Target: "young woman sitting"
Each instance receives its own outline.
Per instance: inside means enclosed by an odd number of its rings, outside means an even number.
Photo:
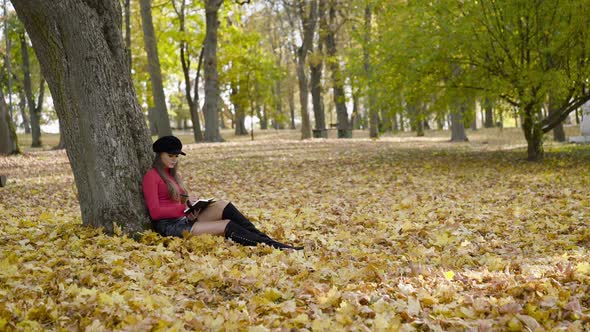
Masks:
[[[153,143],[153,150],[156,154],[152,167],[144,176],[142,186],[145,200],[155,231],[164,236],[171,236],[182,237],[185,231],[195,235],[204,234],[222,235],[242,245],[253,246],[264,244],[280,249],[291,249],[300,250],[304,247],[295,247],[278,242],[256,228],[232,203],[223,200],[215,201],[204,208],[185,215],[184,210],[198,198],[189,197],[178,173],[179,162],[178,155],[186,155],[182,150],[182,143],[176,136],[164,136]]]

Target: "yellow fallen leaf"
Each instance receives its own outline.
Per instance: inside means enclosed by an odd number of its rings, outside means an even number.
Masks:
[[[269,331],[269,329],[263,326],[259,325],[257,326],[249,327],[247,331],[250,332],[264,332]]]
[[[303,313],[294,318],[292,321],[295,325],[300,326],[304,326],[309,323],[309,317],[307,314]]]
[[[587,275],[588,274],[590,274],[590,263],[586,262],[581,262],[576,265],[576,272]]]
[[[455,274],[453,271],[448,271],[444,273],[444,275],[445,279],[449,280],[449,281],[453,279]]]

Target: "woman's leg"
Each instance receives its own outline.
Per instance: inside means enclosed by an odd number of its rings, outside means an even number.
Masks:
[[[248,233],[252,233],[252,235],[257,235],[261,237],[261,241],[275,247],[291,247],[278,242],[259,230],[234,206],[228,201],[221,200],[213,203],[199,213],[191,231],[194,234],[205,234],[224,235],[230,237],[225,232],[229,221],[231,221]],[[303,249],[303,247],[297,247],[294,249]],[[234,227],[230,227],[230,229],[238,229]],[[221,223],[223,225],[215,224],[217,223]]]
[[[225,219],[230,219],[222,217],[224,209],[230,203],[227,201],[221,200],[212,203],[206,207],[206,208],[199,212],[197,220],[202,221],[215,221]]]
[[[296,248],[273,240],[267,237],[264,237],[243,227],[235,221],[230,220],[226,228],[225,233],[225,237],[237,243],[248,246],[255,246],[259,244],[265,244],[278,249],[290,249],[299,250],[304,248]]]
[[[230,220],[202,221],[198,221],[194,223],[191,229],[191,233],[195,235],[205,234],[220,235],[225,235],[225,230]]]
[[[227,219],[232,220],[248,230],[254,232],[270,239],[270,237],[256,228],[233,204],[228,201],[221,200],[213,203],[208,206],[202,211],[198,214],[197,220],[223,220]]]
[[[222,213],[222,219],[228,219],[232,220],[236,222],[241,226],[252,232],[256,233],[264,237],[271,239],[268,235],[264,233],[257,229],[251,221],[245,216],[230,202],[227,203]]]
[[[261,236],[242,227],[234,221],[228,220],[219,220],[217,221],[198,221],[194,223],[191,229],[191,233],[195,235],[206,234],[221,235],[237,243],[248,246],[255,246],[259,244],[266,244],[275,248],[282,249],[299,249],[272,240]]]

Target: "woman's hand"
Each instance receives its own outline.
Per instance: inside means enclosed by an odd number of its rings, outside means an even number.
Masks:
[[[192,212],[188,214],[187,213],[187,218],[191,221],[196,221],[199,213],[200,213],[200,208],[199,210],[195,210]]]

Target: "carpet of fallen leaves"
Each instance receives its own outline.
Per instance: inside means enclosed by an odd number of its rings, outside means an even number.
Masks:
[[[548,147],[547,157],[542,163],[527,163],[523,148],[509,149],[505,142],[472,139],[472,143],[450,144],[445,137],[391,138],[373,141],[367,139],[303,141],[276,139],[188,145],[181,167],[187,186],[202,195],[230,199],[271,236],[289,243],[307,245],[303,252],[287,253],[265,247],[243,247],[209,235],[184,239],[163,238],[148,230],[139,242],[123,236],[106,236],[99,230],[82,226],[73,177],[64,151],[33,151],[17,157],[0,157],[0,174],[9,175],[8,187],[0,188],[0,330],[241,330],[256,331],[297,329],[318,331],[365,330],[499,331],[590,330],[590,171],[590,148],[564,145]]]

